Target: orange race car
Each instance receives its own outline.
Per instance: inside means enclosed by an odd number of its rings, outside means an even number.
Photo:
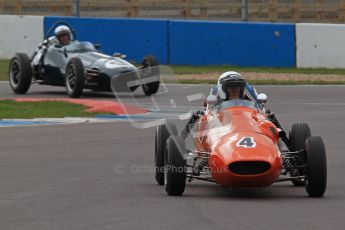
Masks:
[[[320,136],[312,136],[308,124],[304,123],[293,124],[288,135],[284,131],[273,113],[265,109],[266,95],[260,94],[257,101],[240,99],[225,101],[217,105],[215,96],[210,95],[207,99],[208,106],[204,112],[195,112],[179,136],[175,125],[171,123],[166,123],[156,128],[155,151],[156,180],[158,184],[165,185],[166,192],[170,195],[182,195],[185,189],[186,181],[200,180],[212,182],[228,187],[267,187],[276,182],[290,181],[297,186],[304,186],[309,196],[314,197],[322,197],[326,189],[327,173],[325,146]],[[193,139],[193,149],[186,149],[186,139],[188,135]]]

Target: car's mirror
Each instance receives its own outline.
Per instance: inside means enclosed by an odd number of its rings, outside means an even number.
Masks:
[[[55,48],[62,48],[62,45],[60,44],[55,44]]]
[[[268,98],[266,94],[262,93],[261,93],[257,96],[257,100],[259,104],[265,104],[267,102]]]
[[[216,105],[217,103],[217,97],[214,95],[209,95],[206,100],[208,105]]]

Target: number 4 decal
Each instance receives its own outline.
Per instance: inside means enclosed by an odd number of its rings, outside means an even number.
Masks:
[[[250,148],[254,148],[256,147],[256,143],[253,137],[244,137],[242,138],[238,141],[236,145],[237,147]]]

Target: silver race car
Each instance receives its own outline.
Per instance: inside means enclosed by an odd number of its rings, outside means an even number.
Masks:
[[[17,94],[25,94],[29,89],[32,82],[36,82],[43,85],[62,86],[66,87],[67,94],[74,99],[81,96],[84,88],[96,91],[110,91],[115,89],[111,85],[111,79],[116,77],[127,76],[126,79],[119,79],[116,84],[124,84],[121,86],[117,85],[115,90],[120,90],[126,92],[130,92],[135,90],[141,85],[145,94],[150,95],[154,94],[158,91],[159,85],[159,73],[158,62],[154,56],[145,56],[139,68],[125,60],[125,55],[121,54],[116,54],[112,56],[107,55],[98,51],[101,46],[90,42],[80,42],[76,40],[76,34],[66,22],[56,22],[49,30],[42,43],[30,57],[24,53],[18,53],[11,59],[9,70],[9,80],[12,90]],[[72,37],[71,41],[68,45],[64,46],[58,43],[54,42],[54,37],[49,37],[54,29],[61,25],[67,26],[72,33]]]

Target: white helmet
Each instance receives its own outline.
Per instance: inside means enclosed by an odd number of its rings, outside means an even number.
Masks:
[[[243,97],[244,91],[244,89],[246,85],[245,79],[237,72],[233,71],[229,71],[224,73],[219,77],[217,85],[218,90],[218,94],[220,98],[224,100],[227,99],[226,91],[225,89],[229,87],[240,87],[241,89],[241,93],[240,91],[241,97]]]
[[[57,27],[54,32],[56,37],[57,37],[64,34],[69,34],[71,37],[71,31],[69,27],[65,25],[61,25]]]

